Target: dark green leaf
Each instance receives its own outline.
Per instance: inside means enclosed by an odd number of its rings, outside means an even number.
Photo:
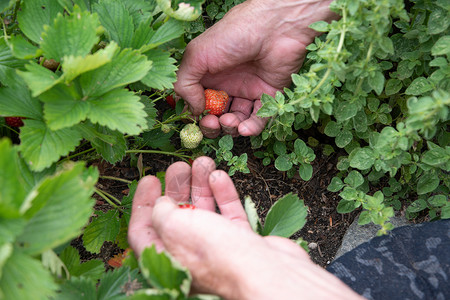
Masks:
[[[406,88],[405,94],[410,95],[420,95],[432,90],[433,86],[426,78],[422,77],[418,77],[411,83],[407,89]]]
[[[165,88],[173,88],[173,84],[176,80],[176,73],[177,67],[175,66],[176,60],[170,57],[170,53],[163,51],[159,49],[154,49],[146,52],[145,54],[152,63],[152,68],[141,80],[144,84],[151,88],[159,89],[161,90]]]
[[[332,192],[336,192],[340,190],[344,187],[344,184],[341,179],[337,177],[333,177],[331,181],[331,182],[327,188],[328,190]]]
[[[106,241],[114,242],[119,231],[120,225],[119,219],[119,215],[118,211],[112,210],[107,211],[109,212],[104,213],[100,211],[96,212],[97,216],[93,220],[85,229],[83,236],[83,244],[86,249],[90,252],[95,253],[99,253],[102,245]]]
[[[422,175],[419,179],[417,185],[417,193],[420,195],[428,193],[434,191],[439,185],[440,180],[436,173],[432,172],[427,172]]]

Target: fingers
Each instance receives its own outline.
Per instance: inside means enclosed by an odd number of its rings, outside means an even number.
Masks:
[[[238,129],[239,134],[243,136],[253,136],[258,135],[263,131],[268,119],[259,117],[256,114],[261,107],[262,105],[260,100],[256,100],[254,103],[253,111],[249,118],[240,123]]]
[[[219,170],[215,170],[209,177],[209,183],[214,197],[222,215],[226,218],[241,226],[245,227],[251,230],[245,211],[241,203],[239,196],[231,179],[225,171]]]
[[[214,160],[208,157],[205,156],[197,158],[193,163],[192,170],[192,177],[191,196],[192,202],[196,207],[214,212],[215,210],[215,203],[213,195],[211,190],[209,184],[208,180],[210,175],[216,168]]]
[[[155,244],[158,249],[161,249],[162,243],[152,228],[152,221],[151,216],[156,199],[161,196],[161,185],[159,179],[153,176],[147,176],[142,178],[139,183],[133,199],[132,210],[128,231],[128,240],[130,245],[138,256],[141,253],[145,247]]]
[[[177,203],[188,202],[190,197],[191,177],[191,167],[187,163],[183,162],[177,162],[171,165],[170,165],[166,172],[165,179],[165,195],[174,199]]]
[[[219,136],[221,132],[221,127],[218,116],[208,114],[201,119],[199,123],[199,128],[200,126],[201,130],[205,137],[213,139]]]

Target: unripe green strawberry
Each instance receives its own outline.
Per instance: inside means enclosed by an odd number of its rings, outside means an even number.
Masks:
[[[203,135],[200,129],[196,124],[192,123],[188,124],[181,130],[180,135],[181,140],[182,144],[185,148],[192,149],[196,148],[199,145],[203,138]]]
[[[161,127],[161,131],[165,133],[169,133],[172,129],[172,127],[171,126],[166,124],[162,124]]]
[[[223,114],[228,102],[229,98],[228,94],[227,93],[223,91],[219,91],[211,89],[206,89],[205,92],[205,110],[209,110],[209,114],[215,115],[219,116]]]

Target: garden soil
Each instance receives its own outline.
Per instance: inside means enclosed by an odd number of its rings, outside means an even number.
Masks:
[[[334,153],[328,156],[324,155],[319,147],[314,149],[317,156],[313,164],[314,171],[312,179],[304,182],[300,177],[287,178],[286,174],[275,169],[274,165],[263,166],[262,161],[253,155],[249,138],[240,137],[235,139],[234,154],[248,153],[248,164],[250,174],[236,173],[232,178],[242,199],[246,196],[250,196],[255,203],[262,222],[270,207],[280,198],[289,193],[297,194],[303,200],[308,208],[307,224],[300,231],[293,235],[292,239],[302,238],[311,245],[310,255],[313,261],[324,268],[332,261],[341,244],[342,239],[346,231],[357,215],[358,211],[348,214],[338,214],[336,208],[340,198],[337,193],[327,192],[327,187],[333,177],[337,172],[336,166],[338,154]],[[94,161],[93,165],[98,166],[101,176],[109,176],[132,180],[139,179],[139,173],[136,167],[131,167],[129,158],[115,165],[112,165],[101,160]],[[112,243],[106,241],[99,254],[93,254],[86,251],[82,245],[81,236],[71,242],[79,251],[83,261],[94,259],[101,259],[105,262],[105,266],[109,268],[107,261],[122,250]],[[143,154],[143,165],[147,175],[165,171],[169,165],[178,159],[165,155]],[[98,188],[109,193],[120,199],[128,192],[127,184],[116,180],[100,179],[97,185]],[[95,194],[97,200],[96,209],[106,211],[112,207]],[[217,168],[227,170],[227,166],[222,163]]]

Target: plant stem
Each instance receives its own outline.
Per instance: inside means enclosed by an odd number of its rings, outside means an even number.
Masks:
[[[123,182],[125,183],[130,184],[133,182],[125,179],[124,179],[111,176],[101,176],[98,178],[105,179],[114,180]]]
[[[123,212],[122,208],[119,206],[121,204],[119,200],[113,196],[109,194],[106,192],[99,190],[101,189],[95,188],[95,193],[96,193],[102,198],[106,201],[112,206],[117,209],[121,212]],[[116,204],[112,201],[110,200],[112,199],[118,203],[120,204],[118,205]]]

